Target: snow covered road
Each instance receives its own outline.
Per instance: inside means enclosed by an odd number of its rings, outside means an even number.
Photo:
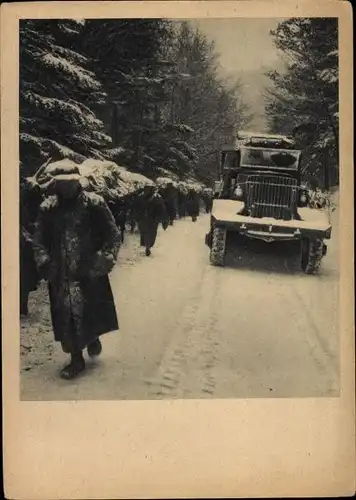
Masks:
[[[63,381],[57,375],[66,359],[59,346],[53,346],[47,305],[43,313],[47,327],[37,332],[28,324],[22,324],[22,340],[32,331],[30,350],[32,357],[22,356],[21,398],[27,400],[204,398],[295,397],[337,396],[339,375],[338,352],[338,303],[337,226],[334,230],[319,276],[306,276],[299,269],[292,257],[286,257],[281,249],[272,250],[264,244],[254,245],[239,258],[229,257],[225,268],[216,268],[209,265],[209,251],[203,242],[209,223],[209,216],[203,214],[195,224],[189,219],[179,220],[165,232],[161,229],[151,257],[147,258],[137,246],[138,237],[129,235],[121,251],[119,264],[110,276],[119,315],[120,331],[103,336],[103,353],[99,360],[89,361],[87,372],[74,381]]]

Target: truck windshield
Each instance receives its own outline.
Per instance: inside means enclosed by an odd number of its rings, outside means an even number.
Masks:
[[[238,168],[238,155],[237,151],[228,151],[223,153],[222,158],[222,163],[223,169],[234,169]]]
[[[241,159],[240,163],[241,167],[250,167],[254,166],[259,167],[267,167],[283,169],[297,170],[300,156],[300,151],[294,150],[285,150],[266,148],[241,147]]]

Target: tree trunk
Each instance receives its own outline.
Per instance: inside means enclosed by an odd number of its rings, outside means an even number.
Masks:
[[[119,139],[118,136],[119,123],[118,122],[119,115],[118,111],[118,107],[116,103],[112,103],[112,107],[111,128],[111,134],[113,148],[114,147],[118,146]]]
[[[174,85],[172,89],[171,100],[171,124],[174,125],[175,117],[175,109],[174,111],[175,105],[175,87]]]
[[[329,190],[330,186],[330,175],[329,156],[328,149],[326,148],[324,148],[324,188],[327,192]]]

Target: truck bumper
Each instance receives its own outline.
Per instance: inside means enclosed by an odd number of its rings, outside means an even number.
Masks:
[[[316,227],[311,224],[307,224],[303,221],[294,220],[290,221],[268,220],[268,223],[263,219],[235,215],[234,220],[219,219],[212,215],[212,225],[219,227],[225,227],[228,231],[235,232],[250,238],[259,239],[266,242],[279,241],[285,241],[298,240],[304,238],[311,238],[330,239],[331,235],[331,226],[320,227]]]
[[[298,208],[300,220],[295,219],[291,220],[282,220],[271,218],[256,218],[240,214],[244,206],[243,202],[232,200],[215,200],[211,216],[211,222],[216,226],[225,227],[228,231],[237,232],[251,238],[261,239],[267,242],[279,240],[280,241],[296,240],[304,238],[311,238],[330,239],[331,235],[331,225],[327,214],[322,210],[318,210],[307,208]]]

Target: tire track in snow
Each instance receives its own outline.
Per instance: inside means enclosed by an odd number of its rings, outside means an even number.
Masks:
[[[217,385],[214,375],[214,370],[219,358],[219,342],[215,335],[215,327],[217,319],[214,302],[214,296],[216,292],[215,284],[211,282],[211,277],[217,276],[220,270],[207,267],[199,288],[189,304],[187,304],[173,334],[172,339],[153,378],[146,381],[149,388],[149,396],[155,398],[166,398],[213,397]]]

